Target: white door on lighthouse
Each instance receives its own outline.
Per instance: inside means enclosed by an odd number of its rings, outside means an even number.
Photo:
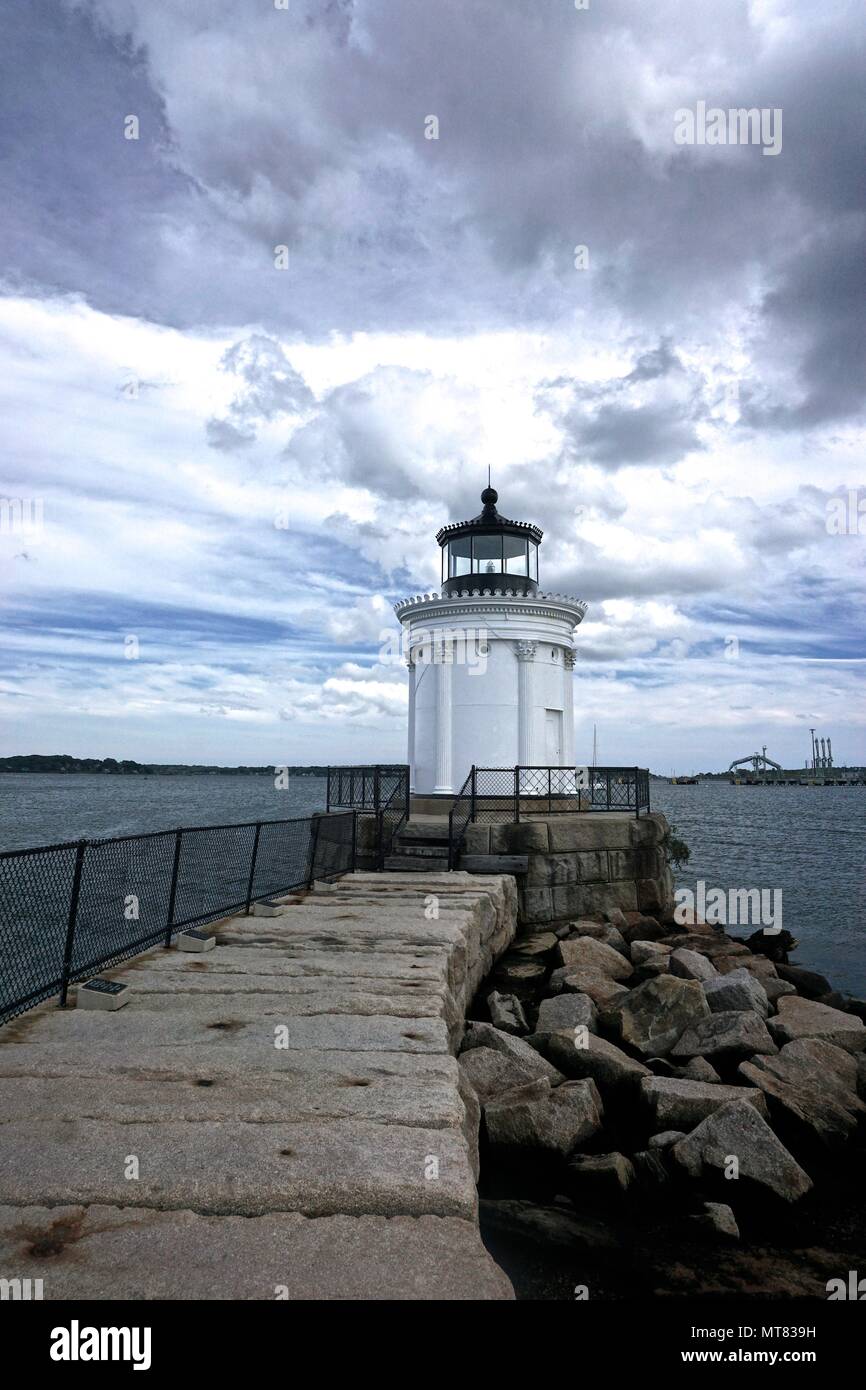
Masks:
[[[559,766],[561,762],[562,738],[562,711],[547,709],[545,713],[545,740],[546,766]]]

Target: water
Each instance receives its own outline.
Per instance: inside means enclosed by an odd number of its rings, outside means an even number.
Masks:
[[[691,786],[651,782],[652,808],[663,812],[692,851],[689,865],[677,872],[677,885],[695,890],[697,880],[703,879],[709,887],[782,889],[783,924],[800,942],[791,962],[820,971],[837,990],[866,998],[866,787],[755,787],[708,781]],[[731,927],[735,935],[748,935],[752,929],[746,925]]]
[[[288,788],[276,790],[273,776],[198,775],[194,776],[79,774],[0,774],[0,851],[86,838],[103,838],[184,827],[300,817],[325,808],[326,778],[290,776]]]
[[[782,889],[783,925],[801,942],[793,960],[826,974],[835,988],[866,998],[866,823],[866,788],[748,787],[719,782],[685,786],[651,783],[652,808],[663,811],[692,850],[689,865],[677,875],[678,885],[692,887],[702,878],[709,887]],[[86,837],[102,837],[189,826],[300,816],[325,808],[325,779],[292,778],[286,790],[276,790],[271,776],[140,776],[17,774],[0,776],[0,849],[20,848]],[[737,934],[749,934],[746,924],[732,928]]]

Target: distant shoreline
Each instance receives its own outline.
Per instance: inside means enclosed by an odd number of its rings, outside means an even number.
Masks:
[[[313,766],[294,767],[286,765],[244,766],[185,765],[181,764],[143,764],[130,760],[73,758],[67,755],[16,755],[0,759],[0,774],[44,773],[57,774],[144,775],[196,776],[207,775],[257,776],[273,776],[276,770],[287,772],[291,776],[323,777],[327,775],[327,767]]]

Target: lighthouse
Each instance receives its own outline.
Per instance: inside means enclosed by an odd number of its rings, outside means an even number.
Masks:
[[[574,635],[587,606],[573,597],[542,592],[539,586],[539,552],[543,533],[535,524],[507,519],[497,509],[498,493],[490,486],[481,493],[482,511],[473,519],[444,526],[435,536],[441,551],[441,592],[416,596],[394,605],[403,629],[403,649],[409,672],[408,752],[413,792],[426,796],[453,796],[460,790],[472,767],[565,767],[574,766]]]

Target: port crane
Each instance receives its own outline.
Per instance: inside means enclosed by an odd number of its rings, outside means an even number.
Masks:
[[[766,756],[766,745],[763,745],[761,754],[757,752],[732,761],[728,769],[729,773],[746,764],[751,764],[752,769],[755,774],[772,769],[781,774],[783,770],[780,764]]]

